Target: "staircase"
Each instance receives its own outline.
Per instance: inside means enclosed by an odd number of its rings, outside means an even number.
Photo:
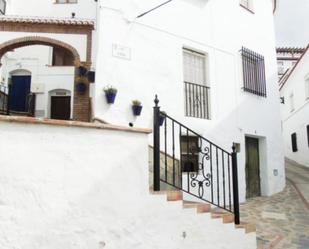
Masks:
[[[170,203],[180,203],[184,213],[188,210],[193,210],[195,214],[208,214],[211,220],[221,221],[222,224],[234,225],[234,229],[244,231],[245,234],[253,234],[255,239],[256,225],[240,222],[238,187],[237,156],[236,148],[233,145],[233,152],[230,153],[192,130],[166,114],[160,111],[159,102],[156,96],[154,111],[154,128],[153,133],[154,137],[153,142],[154,146],[150,148],[150,194],[156,196],[166,196],[166,201]],[[255,245],[251,244],[244,248],[255,248]],[[239,244],[238,248],[242,248]]]
[[[179,202],[182,204],[182,208],[185,209],[194,209],[194,211],[198,214],[209,213],[211,218],[214,219],[221,219],[223,224],[227,224],[234,223],[234,215],[219,208],[215,208],[211,206],[211,204],[196,202],[189,201],[183,200],[183,192],[181,191],[159,191],[155,192],[150,190],[150,194],[155,195],[165,195],[166,197],[166,201],[169,202]],[[256,226],[253,224],[243,222],[235,226],[236,229],[242,229],[244,230],[246,234],[251,233],[255,233],[256,231]]]

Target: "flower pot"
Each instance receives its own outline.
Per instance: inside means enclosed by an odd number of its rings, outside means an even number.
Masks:
[[[132,106],[133,114],[136,116],[140,116],[143,106],[135,106],[134,105]]]
[[[87,88],[86,84],[81,82],[80,84],[79,82],[76,86],[76,88],[77,92],[82,93],[86,92]]]
[[[116,95],[116,93],[107,93],[105,94],[106,98],[108,104],[114,104]]]
[[[78,68],[79,72],[80,77],[81,76],[85,76],[88,70],[86,70],[88,69],[82,66],[81,66]]]
[[[160,115],[159,121],[159,125],[162,126],[163,125],[166,118],[165,115]]]

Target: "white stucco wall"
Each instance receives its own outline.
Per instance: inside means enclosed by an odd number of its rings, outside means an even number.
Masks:
[[[76,13],[76,18],[94,19],[96,15],[96,11],[97,3],[95,0],[78,0],[77,3],[67,4],[57,4],[55,0],[39,0],[41,1],[33,0],[28,1],[18,0],[10,0],[8,4],[7,15],[13,15],[32,16],[55,17],[60,17],[71,18],[71,14],[72,12]]]
[[[120,1],[113,0],[102,3],[101,12],[99,48],[98,56],[95,107],[95,116],[112,123],[127,125],[131,121],[137,126],[152,127],[152,111],[154,95],[158,93],[162,109],[172,116],[229,151],[233,142],[241,143],[241,152],[239,156],[240,191],[241,201],[245,201],[245,136],[253,136],[260,139],[261,155],[261,186],[263,195],[270,195],[282,190],[285,184],[282,139],[280,131],[279,96],[277,81],[277,70],[272,5],[271,1],[267,0],[255,1],[253,14],[240,7],[238,1],[189,1],[185,0],[175,1],[139,19],[133,19],[139,14],[157,4],[159,1],[127,1],[125,5]],[[207,54],[208,60],[208,84],[211,89],[211,120],[204,120],[184,117],[183,66],[182,47],[190,48]],[[239,51],[243,45],[265,56],[267,85],[267,99],[243,92],[242,87],[241,61]],[[105,85],[112,85],[118,88],[118,93],[115,105],[107,105],[102,90]],[[131,104],[132,99],[140,99],[144,107],[141,117],[136,118],[132,115]],[[116,44],[122,46],[127,49],[127,55],[121,58],[114,56],[112,47]],[[274,173],[275,169],[279,172],[277,177]]]
[[[132,249],[139,248],[143,249],[166,248],[170,249],[189,248],[201,249],[206,247],[216,249],[256,249],[255,233],[245,234],[243,230],[234,229],[234,224],[223,225],[220,219],[211,219],[209,214],[196,214],[195,210],[182,208],[182,202],[166,202],[166,196],[154,196],[149,194],[148,175],[148,140],[146,134],[95,129],[14,123],[0,123],[1,174],[0,179],[0,227],[2,232],[0,236],[0,247],[10,249],[16,248],[31,249],[56,249],[60,248],[75,249],[89,248]]]
[[[289,78],[280,91],[280,96],[285,98],[285,104],[281,105],[282,124],[282,128],[284,140],[285,148],[285,156],[305,166],[309,167],[309,150],[307,130],[307,125],[309,125],[309,100],[306,95],[305,81],[309,79],[309,54],[308,51],[296,67],[294,71]],[[293,153],[292,149],[291,134],[297,133],[297,141],[298,151]],[[293,92],[294,96],[294,111],[291,110],[291,103],[290,96]]]

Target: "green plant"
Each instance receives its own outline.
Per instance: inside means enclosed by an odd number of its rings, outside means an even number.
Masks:
[[[108,86],[104,88],[103,91],[107,94],[115,94],[119,91],[114,87],[112,86]]]
[[[133,106],[141,106],[142,105],[141,101],[137,100],[133,100],[132,103]]]

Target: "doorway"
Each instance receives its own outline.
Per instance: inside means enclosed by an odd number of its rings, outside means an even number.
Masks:
[[[259,139],[250,137],[246,137],[245,139],[246,149],[246,198],[251,198],[259,196],[261,196],[260,175],[260,165],[259,144]]]
[[[71,96],[51,96],[51,119],[68,120],[70,120],[71,112]]]
[[[31,77],[30,75],[13,75],[11,78],[12,83],[11,83],[9,91],[9,107],[10,111],[21,112],[27,112],[27,97],[30,93]]]

